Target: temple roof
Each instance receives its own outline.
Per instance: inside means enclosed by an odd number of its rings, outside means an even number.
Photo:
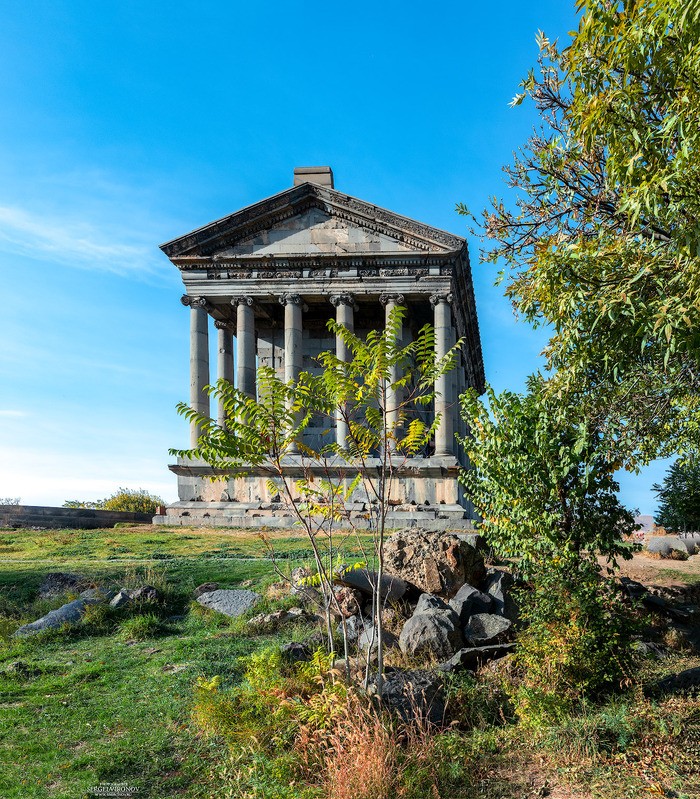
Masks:
[[[248,258],[259,256],[289,255],[298,257],[332,255],[445,254],[456,254],[466,246],[463,238],[408,218],[316,183],[304,182],[161,245],[163,252],[177,265],[185,265],[190,261]]]

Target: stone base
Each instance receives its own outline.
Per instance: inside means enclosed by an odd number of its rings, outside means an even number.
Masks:
[[[154,524],[245,527],[293,527],[295,519],[286,502],[280,501],[286,495],[282,481],[273,477],[273,470],[255,466],[232,474],[218,472],[204,462],[179,458],[177,463],[169,467],[178,477],[179,502],[168,507],[165,514],[154,518]],[[404,459],[391,486],[392,507],[388,521],[389,527],[425,526],[435,529],[471,529],[471,504],[465,501],[458,479],[460,465],[455,457]],[[317,480],[330,479],[349,486],[358,473],[358,467],[338,459],[331,462],[311,462],[298,456],[285,458],[283,469],[289,485],[293,487],[296,480]],[[367,488],[361,484],[356,489],[348,506],[353,524],[362,529],[370,526],[368,515],[371,511],[373,498]],[[372,459],[365,465],[369,474],[380,465],[378,459]]]
[[[260,528],[293,528],[297,517],[280,503],[261,503],[211,502],[193,501],[175,503],[167,507],[165,513],[154,517],[153,523],[159,525],[209,527]],[[387,517],[387,526],[392,529],[399,529],[413,526],[424,527],[434,530],[472,530],[472,520],[467,518],[465,510],[462,506],[445,504],[433,507],[397,506],[390,510]],[[358,507],[350,510],[351,523],[358,529],[368,529],[370,525],[367,512],[361,503],[355,503]]]

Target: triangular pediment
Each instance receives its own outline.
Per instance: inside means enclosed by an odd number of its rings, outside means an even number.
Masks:
[[[248,256],[306,256],[354,254],[421,253],[447,253],[459,250],[464,246],[464,239],[325,187],[310,183],[304,183],[219,220],[165,244],[161,248],[172,260]]]

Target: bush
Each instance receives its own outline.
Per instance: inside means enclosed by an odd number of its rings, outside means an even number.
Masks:
[[[517,716],[527,725],[533,726],[559,719],[571,712],[582,699],[599,695],[607,689],[620,685],[632,672],[631,636],[634,631],[634,623],[613,583],[600,576],[594,563],[582,560],[575,569],[562,574],[553,563],[536,576],[532,590],[520,592],[523,620],[527,625],[519,636],[515,660],[522,673],[522,679],[511,688]]]
[[[158,634],[161,629],[161,623],[158,617],[153,613],[146,613],[141,615],[137,615],[127,619],[120,624],[120,637],[127,640],[141,641]]]
[[[158,496],[149,494],[145,489],[137,489],[120,488],[116,492],[106,499],[90,501],[68,500],[64,502],[63,507],[74,508],[89,508],[128,512],[136,512],[154,514],[158,506],[166,504],[164,500]]]

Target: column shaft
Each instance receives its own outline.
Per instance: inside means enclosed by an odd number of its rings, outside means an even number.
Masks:
[[[354,298],[350,295],[337,295],[330,298],[336,309],[336,321],[349,331],[354,332]],[[349,430],[342,408],[337,408],[336,413],[336,443],[341,447],[346,447]],[[347,363],[351,358],[351,353],[340,335],[336,335],[336,358]]]
[[[399,407],[402,398],[399,390],[391,387],[400,377],[398,366],[392,366],[389,371],[386,395],[386,402],[385,415],[387,431],[397,437],[401,434],[398,428],[399,414]],[[403,305],[404,296],[400,294],[382,294],[379,301],[385,306],[385,325],[388,325],[391,314],[397,306]],[[403,328],[401,327],[396,335],[399,346],[403,339]],[[391,449],[395,450],[396,442],[392,439],[389,444]]]
[[[254,311],[252,307],[252,297],[238,297],[231,301],[237,306],[236,340],[236,348],[237,364],[236,385],[238,389],[252,398],[256,399],[256,349]]]
[[[210,415],[210,405],[209,396],[204,389],[209,383],[208,315],[206,299],[184,296],[182,302],[190,307],[190,407],[206,417]],[[201,430],[197,424],[193,422],[190,426],[190,446],[193,448],[197,446]]]
[[[234,380],[233,369],[233,347],[232,332],[226,323],[216,322],[215,324],[218,330],[218,344],[217,375],[219,379],[223,379],[227,381],[232,385]],[[224,427],[226,422],[226,416],[222,401],[219,399],[217,421],[220,427]]]
[[[280,298],[280,303],[284,305],[284,319],[285,323],[284,342],[285,351],[284,356],[284,366],[285,382],[296,382],[302,369],[303,359],[302,347],[303,343],[302,328],[302,309],[303,301],[299,294],[283,294]],[[294,442],[288,449],[288,454],[298,454],[298,446]]]
[[[437,378],[435,386],[435,415],[440,415],[441,419],[435,438],[435,457],[444,457],[453,455],[454,428],[452,413],[452,398],[451,394],[452,376],[449,372]],[[451,308],[449,302],[448,295],[433,295],[430,300],[434,307],[435,351],[436,359],[444,358],[450,348],[452,337],[452,329]]]

